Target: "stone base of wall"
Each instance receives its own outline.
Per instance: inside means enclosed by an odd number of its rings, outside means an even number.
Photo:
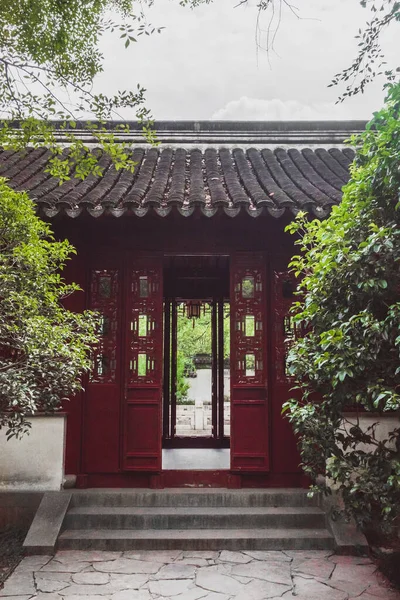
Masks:
[[[66,417],[63,413],[53,415],[36,415],[30,418],[32,424],[29,434],[25,435],[20,439],[11,438],[7,441],[6,428],[0,429],[0,492],[29,491],[35,492],[40,491],[58,491],[62,488],[64,476],[65,439],[66,425]]]
[[[12,526],[24,527],[28,528],[31,524],[43,496],[43,492],[0,492],[0,529]]]

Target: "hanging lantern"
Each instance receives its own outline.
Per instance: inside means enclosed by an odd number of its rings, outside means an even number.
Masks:
[[[188,319],[196,319],[200,317],[202,303],[199,301],[191,301],[193,300],[186,302],[186,315]]]

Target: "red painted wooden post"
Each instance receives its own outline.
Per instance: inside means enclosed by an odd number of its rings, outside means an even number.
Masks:
[[[231,263],[231,430],[231,467],[232,471],[247,472],[269,471],[269,440],[266,373],[267,352],[266,347],[266,267],[265,258],[262,253],[240,253],[233,255]]]
[[[219,438],[218,432],[218,355],[217,350],[218,346],[217,317],[217,302],[214,297],[211,304],[211,344],[212,366],[212,430],[211,435],[215,441]]]
[[[170,439],[171,435],[170,414],[170,389],[171,367],[171,307],[172,303],[170,298],[166,298],[164,304],[164,343],[163,341],[164,353],[163,364],[164,364],[163,387],[163,441]]]
[[[134,258],[129,264],[127,279],[126,347],[125,362],[125,390],[123,420],[124,429],[123,440],[123,469],[131,471],[157,471],[161,469],[162,456],[161,443],[162,439],[161,424],[162,378],[162,327],[163,321],[162,258],[158,256]]]
[[[171,439],[173,440],[176,436],[177,405],[177,333],[178,311],[177,302],[175,298],[172,301],[171,330],[172,335],[171,338],[171,376],[170,399],[170,408],[171,430]]]
[[[222,297],[218,301],[218,333],[217,337],[218,359],[218,437],[221,441],[224,437],[224,301]]]

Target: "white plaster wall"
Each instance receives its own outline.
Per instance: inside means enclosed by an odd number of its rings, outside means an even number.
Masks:
[[[377,441],[388,439],[390,432],[397,428],[400,428],[400,415],[397,413],[388,413],[381,415],[369,413],[360,414],[358,420],[356,414],[350,414],[352,413],[346,415],[346,421],[342,421],[342,427],[348,431],[352,425],[359,425],[363,431],[367,432],[367,429],[375,423],[377,423],[375,434]],[[369,449],[374,449],[374,445],[370,447],[365,444],[359,444],[358,449],[366,451]],[[393,443],[391,447],[395,447]]]
[[[377,423],[375,434],[377,441],[388,439],[389,433],[396,429],[400,428],[400,414],[396,412],[397,413],[388,413],[381,415],[374,413],[366,413],[358,415],[354,413],[346,413],[346,419],[342,421],[341,431],[349,430],[353,424],[360,426],[362,430],[366,432],[368,428],[375,423]],[[366,452],[375,450],[376,446],[365,444],[357,444],[357,450],[361,450]],[[335,485],[331,479],[327,478],[326,481],[332,490],[338,489],[339,485]],[[333,504],[341,504],[339,497],[336,497]],[[391,443],[390,447],[395,450],[395,443]],[[349,447],[345,452],[350,452],[353,450]],[[331,459],[327,458],[327,465]]]
[[[7,442],[6,435],[6,428],[0,429],[0,491],[57,491],[61,489],[64,477],[64,466],[65,444],[66,418],[65,414],[46,416],[35,416],[30,419],[32,426],[29,434],[18,440],[12,438]]]

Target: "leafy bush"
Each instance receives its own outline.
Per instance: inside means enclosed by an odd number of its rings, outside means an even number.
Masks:
[[[190,386],[186,379],[186,369],[187,367],[186,362],[186,358],[182,352],[178,351],[177,354],[177,380],[176,399],[178,404],[185,404],[188,398],[188,391]]]
[[[289,355],[289,368],[301,392],[301,399],[292,399],[284,406],[296,433],[300,435],[300,446],[303,468],[317,484],[315,488],[328,493],[333,486],[340,491],[347,515],[354,517],[360,526],[378,525],[388,529],[400,510],[400,428],[395,428],[382,440],[374,423],[368,428],[360,427],[360,417],[367,412],[379,415],[400,410],[400,209],[400,84],[389,85],[385,108],[375,114],[364,133],[351,141],[358,147],[349,182],[345,187],[341,205],[333,208],[330,217],[324,221],[308,220],[303,213],[287,230],[301,235],[297,242],[301,254],[292,258],[291,267],[301,280],[298,299],[293,308],[295,321],[305,335],[296,341]],[[355,416],[351,419],[346,412],[350,407]]]
[[[65,309],[61,303],[62,299],[80,289],[76,284],[66,284],[59,273],[74,249],[67,241],[54,241],[50,227],[35,215],[34,206],[27,194],[13,191],[6,184],[6,180],[0,177],[0,428],[6,426],[8,437],[20,436],[30,427],[26,420],[27,415],[40,411],[55,411],[64,399],[81,389],[81,374],[90,367],[90,346],[96,342],[97,319],[93,313],[76,314]]]

